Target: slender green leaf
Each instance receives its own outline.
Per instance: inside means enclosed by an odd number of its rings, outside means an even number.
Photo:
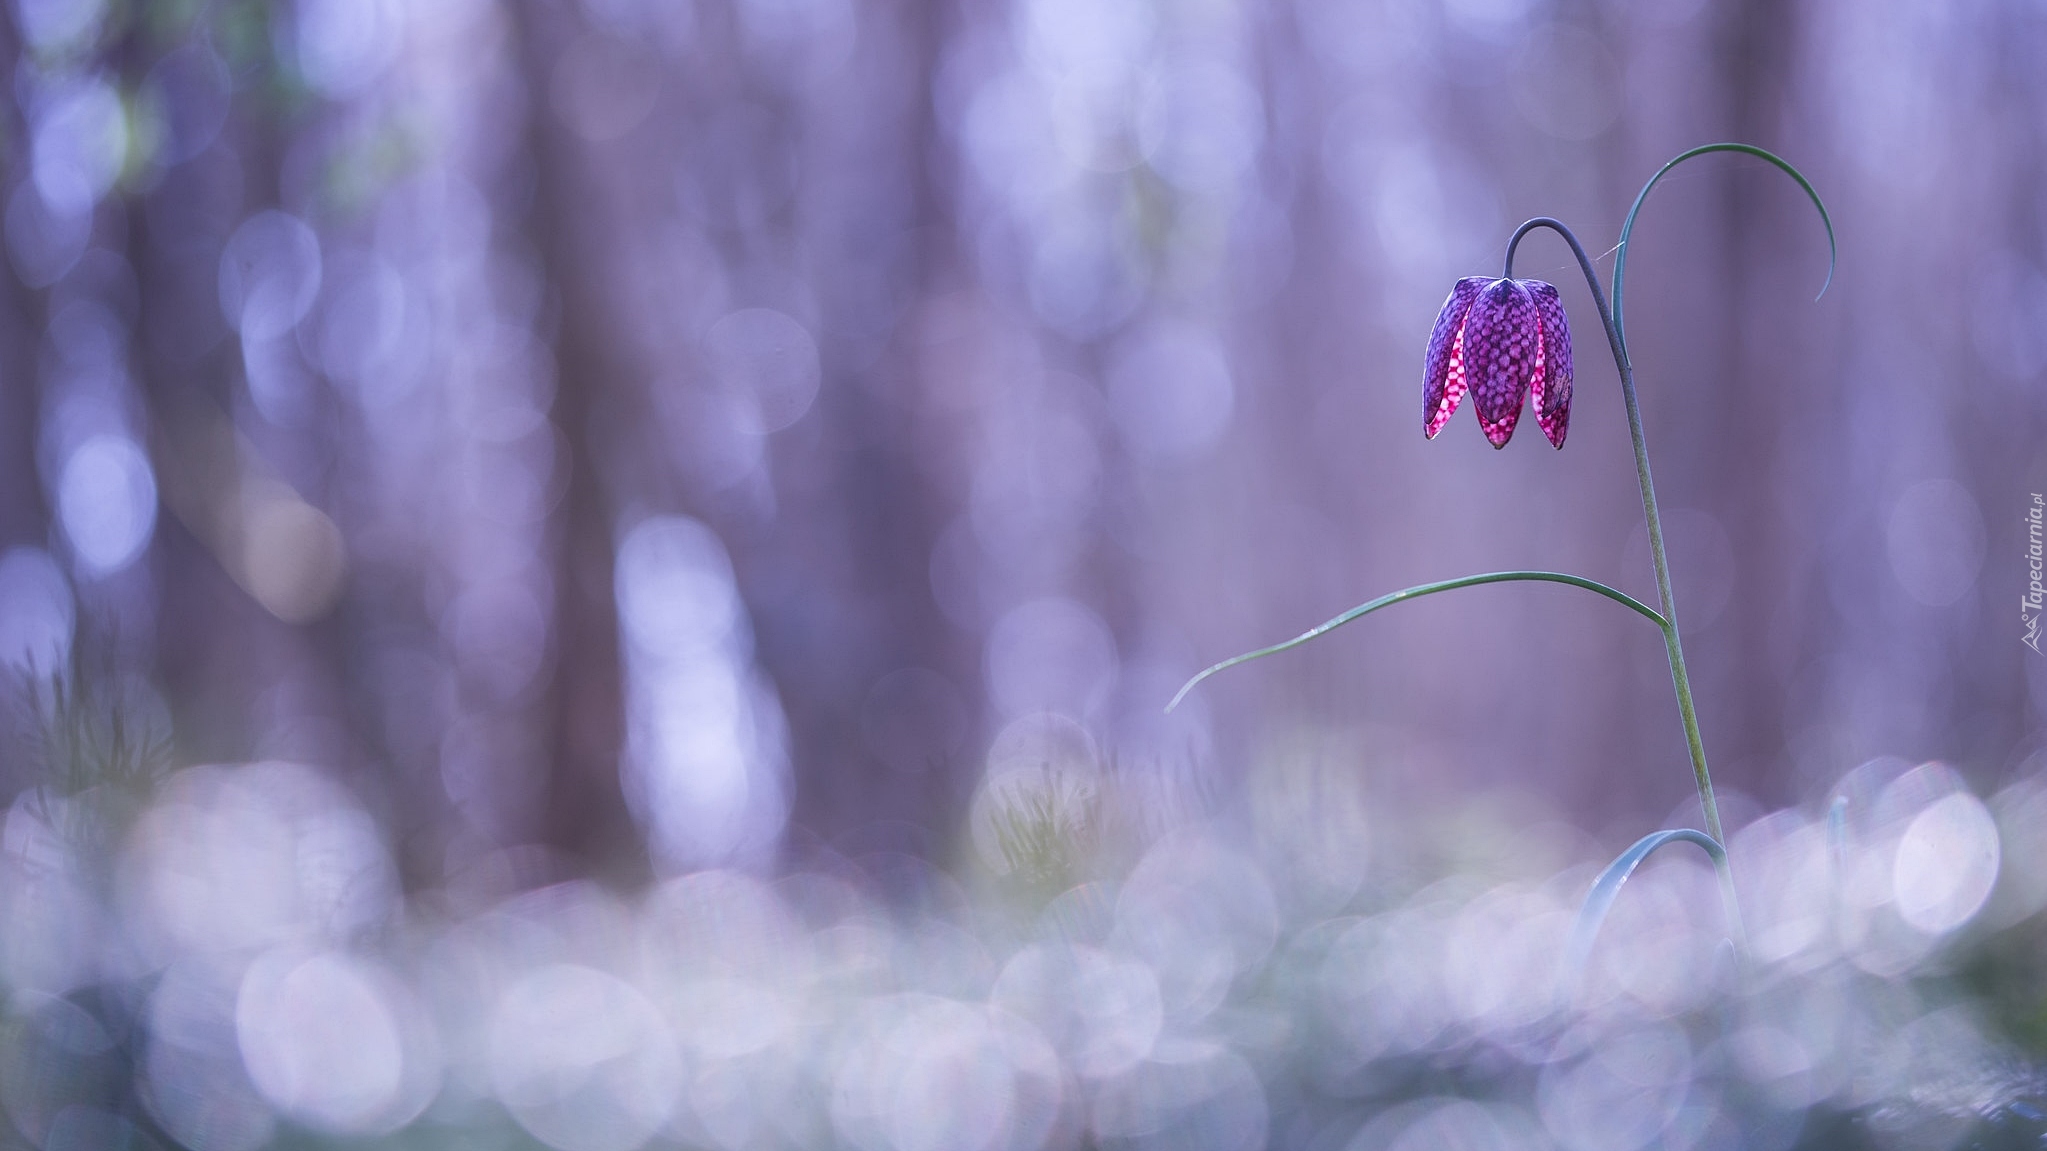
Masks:
[[[1658,849],[1672,842],[1689,842],[1700,846],[1712,859],[1717,869],[1725,866],[1725,852],[1721,845],[1709,835],[1693,828],[1660,830],[1643,837],[1614,860],[1597,878],[1580,909],[1567,945],[1562,969],[1561,1000],[1566,1006],[1574,1001],[1588,967],[1592,949],[1604,921],[1617,899],[1621,889],[1636,868]]]
[[[1831,801],[1825,822],[1826,836],[1831,863],[1837,877],[1845,871],[1847,847],[1846,816],[1849,805],[1849,798],[1842,794]]]
[[[1716,152],[1734,152],[1758,157],[1772,164],[1790,176],[1805,193],[1818,211],[1826,229],[1829,246],[1829,268],[1820,292],[1822,296],[1831,282],[1837,260],[1836,238],[1830,216],[1819,195],[1804,175],[1788,162],[1767,150],[1747,144],[1724,142],[1705,145],[1684,152],[1660,168],[1644,185],[1626,216],[1615,254],[1611,307],[1614,325],[1625,349],[1625,330],[1623,314],[1624,273],[1632,231],[1638,214],[1651,191],[1663,177],[1680,164],[1695,157]]]
[[[1483,584],[1514,581],[1554,582],[1586,588],[1633,609],[1662,628],[1666,626],[1665,618],[1654,609],[1618,590],[1593,580],[1569,574],[1535,571],[1512,571],[1481,574],[1412,587],[1383,596],[1353,608],[1290,640],[1225,660],[1202,671],[1183,685],[1165,709],[1170,713],[1192,689],[1204,680],[1228,668],[1296,647],[1365,615],[1391,605],[1434,593]]]

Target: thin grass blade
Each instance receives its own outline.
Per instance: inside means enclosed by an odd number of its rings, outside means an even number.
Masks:
[[[1632,873],[1654,852],[1670,843],[1685,842],[1696,844],[1706,852],[1717,868],[1725,868],[1725,852],[1721,845],[1709,835],[1693,828],[1660,830],[1643,837],[1615,859],[1597,878],[1580,909],[1565,951],[1560,983],[1560,1005],[1567,1005],[1575,1001],[1589,965],[1590,955],[1604,921]]]
[[[1517,581],[1562,583],[1591,590],[1628,607],[1652,621],[1661,629],[1667,626],[1664,617],[1654,609],[1618,590],[1593,580],[1562,573],[1535,571],[1512,571],[1480,574],[1411,587],[1378,598],[1353,608],[1289,640],[1219,662],[1196,675],[1180,688],[1165,710],[1170,714],[1192,689],[1206,679],[1228,668],[1291,649],[1384,607],[1439,592],[1491,583]]]
[[[1705,145],[1686,151],[1665,164],[1643,186],[1626,217],[1615,253],[1611,308],[1614,323],[1625,349],[1625,330],[1623,314],[1624,273],[1632,231],[1638,214],[1651,191],[1663,177],[1683,162],[1699,156],[1719,152],[1732,152],[1754,156],[1770,163],[1789,175],[1806,194],[1817,210],[1826,229],[1829,246],[1829,267],[1819,295],[1823,296],[1832,279],[1837,261],[1836,237],[1829,213],[1820,197],[1806,177],[1787,161],[1764,149],[1748,144],[1724,142]]]

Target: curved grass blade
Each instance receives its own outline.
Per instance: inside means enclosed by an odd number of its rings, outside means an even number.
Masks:
[[[1562,573],[1535,571],[1512,571],[1488,573],[1415,586],[1383,596],[1353,608],[1290,640],[1224,660],[1200,672],[1181,687],[1165,710],[1170,713],[1194,687],[1206,679],[1228,668],[1296,647],[1365,615],[1400,602],[1439,592],[1490,583],[1516,581],[1553,582],[1586,588],[1627,606],[1663,628],[1667,626],[1664,617],[1655,610],[1618,590],[1593,580]]]
[[[1637,216],[1650,192],[1662,178],[1680,164],[1695,157],[1716,152],[1733,152],[1754,156],[1769,162],[1790,176],[1805,193],[1818,211],[1826,229],[1829,246],[1829,265],[1827,275],[1819,294],[1823,296],[1834,274],[1838,254],[1835,234],[1829,213],[1817,192],[1803,174],[1788,162],[1765,149],[1746,144],[1724,142],[1705,145],[1686,151],[1665,164],[1644,185],[1626,216],[1615,253],[1611,308],[1615,327],[1625,349],[1625,330],[1623,318],[1623,297],[1624,273],[1631,235]]]
[[[1846,817],[1850,802],[1846,795],[1838,795],[1831,801],[1825,820],[1825,829],[1829,866],[1831,900],[1829,926],[1837,942],[1842,929],[1848,864],[1848,847]]]
[[[1642,862],[1661,847],[1674,842],[1689,842],[1700,846],[1720,869],[1726,866],[1725,850],[1710,836],[1693,828],[1660,830],[1643,837],[1614,860],[1598,877],[1580,908],[1565,953],[1560,982],[1560,1006],[1574,1002],[1585,975],[1593,946],[1604,921],[1617,899],[1623,885]]]

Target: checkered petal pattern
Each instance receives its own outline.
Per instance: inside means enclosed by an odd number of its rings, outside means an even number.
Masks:
[[[1562,447],[1568,428],[1574,373],[1569,325],[1557,288],[1541,281],[1524,281],[1536,306],[1540,332],[1538,365],[1531,384],[1531,402],[1540,426],[1548,439],[1557,449]]]
[[[1561,447],[1568,427],[1573,371],[1568,322],[1556,288],[1541,281],[1468,277],[1457,282],[1439,315],[1428,344],[1424,384],[1424,433],[1429,439],[1442,429],[1469,391],[1482,429],[1496,449],[1506,446],[1532,390],[1538,422],[1553,445]]]
[[[1533,300],[1520,282],[1502,279],[1482,290],[1467,318],[1464,339],[1467,372],[1474,405],[1482,429],[1495,448],[1504,448],[1516,427],[1538,360],[1540,345],[1539,319]]]
[[[1432,439],[1448,421],[1466,394],[1467,385],[1462,340],[1463,327],[1472,304],[1489,280],[1483,277],[1466,277],[1457,282],[1439,314],[1429,341],[1425,364],[1424,409],[1424,437]]]

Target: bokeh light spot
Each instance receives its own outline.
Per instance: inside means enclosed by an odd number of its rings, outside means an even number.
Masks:
[[[1932,935],[1954,930],[1973,916],[1989,896],[1999,871],[2000,845],[1996,824],[1984,803],[1964,791],[1940,799],[1912,819],[1899,843],[1893,873],[1893,885],[1898,913],[1913,927]]]
[[[221,258],[218,289],[222,312],[229,324],[249,340],[270,340],[291,331],[309,312],[320,290],[322,267],[319,239],[309,226],[292,215],[273,210],[257,213],[238,227],[226,245]]]
[[[71,452],[60,473],[56,502],[60,521],[84,572],[100,577],[123,569],[140,554],[154,530],[157,513],[157,486],[149,461],[132,438],[106,432],[90,437]]]
[[[1898,581],[1915,600],[1930,606],[1945,606],[1963,597],[1975,584],[1986,555],[1986,531],[1979,506],[1969,490],[1953,480],[1937,479],[1919,482],[1907,490],[1893,506],[1887,525],[1886,541],[1891,565]]]
[[[632,1151],[648,1142],[673,1112],[681,1081],[682,1066],[673,1039],[646,996],[619,978],[585,966],[555,963],[527,975],[505,993],[495,1012],[490,1033],[490,1065],[496,1094],[526,1131],[560,1151]]]
[[[1113,685],[1118,667],[1114,640],[1098,615],[1085,606],[1064,597],[1052,597],[1024,603],[1003,616],[989,633],[986,662],[993,701],[1005,717],[1048,709],[1083,716],[1100,703]]]
[[[757,434],[776,431],[791,425],[809,411],[818,394],[821,372],[818,348],[807,330],[793,318],[769,308],[747,308],[727,315],[714,324],[705,337],[705,349],[716,379],[730,396],[747,404],[749,430]]]
[[[1108,397],[1119,430],[1136,455],[1149,461],[1191,455],[1211,445],[1227,429],[1234,406],[1234,385],[1222,347],[1208,332],[1187,323],[1164,323],[1143,331],[1122,349],[1109,370]]]
[[[0,556],[0,666],[31,666],[47,670],[63,666],[71,645],[75,615],[75,601],[68,581],[50,555],[38,548],[17,547]]]
[[[397,1107],[406,1069],[398,1006],[358,961],[339,953],[308,954],[288,950],[265,954],[244,975],[236,1006],[236,1025],[243,1057],[256,1088],[286,1115],[319,1128],[342,1134],[382,1133],[412,1118]]]

